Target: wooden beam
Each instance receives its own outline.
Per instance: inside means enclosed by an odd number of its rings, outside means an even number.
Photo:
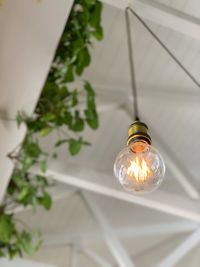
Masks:
[[[102,231],[105,241],[107,244],[113,256],[118,264],[119,267],[133,267],[135,266],[133,262],[126,251],[124,247],[115,234],[112,228],[109,224],[106,218],[98,206],[95,202],[93,198],[86,193],[81,192],[81,195],[87,207],[91,214],[97,222]]]
[[[196,230],[198,231],[193,232],[190,236],[186,238],[182,244],[181,244],[168,255],[158,266],[159,267],[173,267],[183,258],[195,247],[200,243],[200,229]]]
[[[155,23],[163,26],[183,34],[190,37],[200,40],[200,19],[198,18],[182,12],[178,10],[159,2],[151,0],[129,0],[131,1],[125,0],[101,0],[104,2],[115,7],[123,9],[130,5],[140,16]]]

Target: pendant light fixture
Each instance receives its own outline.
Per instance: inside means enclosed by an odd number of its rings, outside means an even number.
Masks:
[[[135,194],[140,193],[148,193],[157,189],[163,181],[165,173],[165,164],[161,155],[152,145],[152,141],[148,132],[148,128],[145,123],[140,121],[138,108],[137,95],[134,66],[133,58],[132,43],[129,12],[136,17],[163,48],[168,54],[189,77],[200,89],[200,84],[195,78],[182,64],[141,18],[136,12],[129,7],[127,7],[125,12],[126,20],[126,24],[128,47],[131,81],[133,96],[134,111],[135,121],[129,126],[128,133],[128,138],[126,147],[118,154],[114,164],[114,173],[122,186],[125,190]]]

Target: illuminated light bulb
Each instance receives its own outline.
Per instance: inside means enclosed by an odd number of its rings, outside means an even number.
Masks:
[[[127,145],[118,155],[115,162],[114,167],[114,172],[120,183],[123,187],[126,190],[133,193],[148,193],[153,191],[157,189],[160,185],[163,180],[165,172],[165,165],[163,160],[161,156],[157,150],[151,145],[151,139],[147,132],[147,126],[141,122],[137,121],[129,127],[128,136],[129,134]]]

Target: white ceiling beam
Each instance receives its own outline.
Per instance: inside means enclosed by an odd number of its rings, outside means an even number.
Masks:
[[[69,174],[64,174],[60,172],[51,170],[47,171],[46,175],[56,180],[61,182],[78,188],[109,197],[143,206],[149,208],[180,217],[194,221],[200,222],[200,203],[197,201],[191,199],[185,198],[175,194],[165,192],[158,190],[152,194],[147,195],[139,196],[132,195],[124,191],[120,191],[117,189],[111,188],[105,185],[100,184],[92,181],[94,177],[100,181],[102,180],[102,173],[94,172],[89,172],[86,170],[81,170],[81,172],[70,172],[69,166],[65,173]],[[33,172],[38,174],[38,169]],[[110,177],[108,174],[107,181]],[[91,181],[87,180],[91,178]]]
[[[0,86],[1,90],[0,105],[1,108],[0,113],[1,117],[5,117],[12,121],[1,120],[0,125],[1,138],[0,149],[1,174],[0,179],[0,204],[2,201],[14,167],[12,162],[7,156],[17,145],[21,143],[26,133],[25,127],[18,129],[16,122],[11,120],[17,116],[17,112],[23,110],[26,114],[30,115],[34,110],[43,86],[56,50],[61,35],[65,25],[74,0],[61,0],[59,1],[49,0],[43,1],[39,4],[35,1],[6,1],[6,4],[1,8],[0,25],[0,30],[3,41],[0,45]]]
[[[7,267],[56,267],[55,265],[51,265],[47,264],[34,261],[27,260],[25,259],[15,258],[15,260],[11,260],[3,258],[1,258],[0,261],[0,266]]]
[[[111,226],[102,212],[92,197],[91,197],[86,193],[81,191],[81,195],[83,199],[86,206],[90,212],[91,214],[97,222],[102,231],[105,241],[110,250],[110,251],[118,264],[119,267],[133,267],[135,266],[124,247],[115,234]]]
[[[97,103],[97,109],[98,113],[109,112],[114,111],[112,110],[116,110],[122,108],[122,105],[121,104],[112,102],[113,103]]]
[[[172,222],[155,224],[151,225],[129,226],[113,229],[114,233],[121,239],[129,239],[131,238],[142,237],[160,235],[184,233],[188,232],[193,231],[199,227],[197,223],[182,221],[178,221],[176,222]],[[92,241],[102,240],[102,234],[98,232],[87,232],[81,233],[83,232],[69,233],[68,231],[64,232],[63,231],[60,233],[43,233],[44,245],[58,246],[73,243],[79,241],[94,242]]]
[[[78,266],[77,263],[77,250],[75,246],[73,244],[71,247],[71,257],[70,262],[71,260],[70,267],[77,267]]]
[[[162,103],[176,103],[176,105],[178,100],[179,105],[184,105],[191,108],[191,104],[194,107],[199,106],[200,100],[200,91],[196,90],[197,91],[191,90],[193,88],[186,88],[182,91],[176,89],[172,87],[170,91],[165,88],[166,87],[157,88],[144,84],[138,84],[138,88],[140,88],[138,98],[145,99],[151,99],[155,100],[162,101]],[[100,111],[104,109],[104,104],[106,107],[109,103],[113,107],[117,105],[121,107],[120,104],[125,103],[129,98],[132,102],[131,88],[126,85],[121,86],[117,85],[112,86],[108,86],[101,84],[94,84],[93,87],[98,91],[97,100],[101,100],[97,103],[97,107]]]
[[[193,232],[190,236],[185,239],[183,243],[182,243],[167,256],[158,266],[159,267],[173,267],[182,259],[195,247],[200,243],[200,229],[196,230],[198,231]]]
[[[124,9],[129,5],[131,1],[129,0],[101,0],[102,2],[115,7],[117,8]]]
[[[150,259],[152,259],[152,253],[156,253],[154,252],[157,251],[161,248],[166,246],[170,243],[173,244],[173,243],[176,239],[177,238],[175,234],[174,236],[170,236],[165,238],[163,238],[157,242],[154,243],[147,247],[143,248],[137,252],[138,253],[133,254],[134,258],[141,263],[142,261],[142,266],[147,266]],[[158,267],[156,264],[155,267]],[[159,261],[155,262],[158,263]],[[154,265],[152,266],[154,267]]]
[[[198,225],[199,224],[191,222],[187,222],[183,221],[185,222],[174,222],[162,223],[150,225],[126,227],[120,229],[116,229],[115,231],[117,235],[121,238],[129,238],[142,237],[159,235],[172,234],[182,233],[192,231],[196,229],[197,229]]]
[[[151,21],[158,24],[168,28],[196,39],[200,40],[200,19],[187,14],[180,11],[171,7],[153,0],[134,0],[130,1],[120,0],[103,0],[101,1],[119,8],[124,9],[129,5],[142,17]]]
[[[182,163],[176,157],[170,149],[155,131],[152,127],[150,127],[152,134],[155,138],[157,145],[158,143],[159,150],[165,160],[167,166],[171,171],[174,177],[179,183],[182,187],[188,196],[189,196],[194,199],[198,199],[200,198],[200,194],[198,190],[193,183],[193,179],[188,171]]]
[[[184,167],[170,150],[170,149],[165,143],[162,139],[153,128],[154,127],[150,127],[150,131],[154,137],[159,148],[159,150],[165,160],[166,164],[169,168],[174,176],[187,194],[192,198],[194,199],[198,199],[200,198],[200,194],[192,182],[192,178],[185,167]],[[132,119],[132,100],[129,99],[124,107],[124,110],[128,112],[127,113]],[[142,113],[142,118],[146,121],[144,116]]]
[[[112,265],[104,259],[97,254],[91,250],[87,249],[81,249],[80,252],[86,256],[86,257],[90,259],[99,266],[102,267],[112,267]]]

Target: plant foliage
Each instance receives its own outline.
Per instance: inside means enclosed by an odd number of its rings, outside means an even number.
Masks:
[[[14,207],[21,205],[25,207],[30,206],[35,210],[37,206],[41,206],[48,210],[52,207],[52,200],[48,190],[51,183],[45,176],[48,165],[47,163],[50,156],[57,157],[55,152],[50,155],[44,151],[40,145],[40,139],[44,138],[54,131],[59,132],[58,139],[54,145],[54,149],[62,145],[66,146],[68,151],[71,156],[78,154],[83,146],[90,145],[81,135],[87,125],[93,129],[97,129],[99,124],[96,108],[95,93],[92,86],[88,81],[84,81],[82,86],[74,87],[72,82],[83,73],[84,69],[89,66],[91,61],[90,50],[94,39],[99,40],[103,39],[103,30],[101,24],[101,20],[102,4],[96,0],[76,0],[72,9],[69,19],[62,36],[48,76],[37,105],[33,116],[29,117],[23,112],[19,112],[16,119],[18,126],[25,124],[27,128],[27,134],[22,144],[21,144],[8,155],[15,165],[14,169],[3,204],[0,210],[0,257],[9,255],[10,259],[17,255],[32,254],[40,247],[41,241],[41,237],[38,231],[32,231],[24,226],[24,222],[19,222],[14,215]],[[34,175],[31,171],[31,167],[40,165],[41,175]],[[20,229],[17,224],[21,224]]]

